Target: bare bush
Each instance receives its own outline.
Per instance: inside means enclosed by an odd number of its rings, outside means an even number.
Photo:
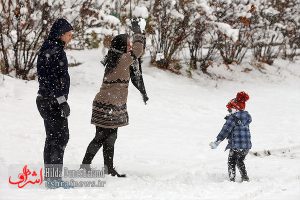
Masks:
[[[156,63],[158,67],[165,69],[170,69],[170,65],[173,59],[174,53],[182,48],[183,43],[190,33],[189,28],[191,13],[194,13],[190,10],[192,2],[181,0],[173,4],[173,1],[168,0],[164,1],[156,0],[151,14],[151,18],[150,25],[155,32],[152,36],[152,40],[151,59],[153,63]],[[158,54],[161,58],[156,58]]]

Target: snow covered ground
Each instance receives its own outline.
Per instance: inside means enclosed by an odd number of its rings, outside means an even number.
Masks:
[[[106,177],[105,188],[86,188],[46,190],[41,188],[33,189],[15,189],[8,186],[8,169],[11,164],[42,164],[42,155],[45,136],[43,122],[36,108],[35,101],[38,85],[36,81],[25,82],[0,75],[0,181],[0,200],[17,199],[108,199],[173,199],[232,200],[236,199],[249,200],[284,200],[300,200],[300,65],[279,61],[275,65],[266,68],[267,75],[255,69],[248,73],[241,72],[237,65],[229,71],[222,67],[211,69],[213,73],[223,75],[226,79],[213,80],[195,74],[193,79],[172,74],[148,66],[144,67],[144,77],[150,102],[145,106],[138,91],[131,85],[129,89],[128,108],[130,120],[130,125],[119,129],[115,152],[115,164],[118,171],[127,173],[128,178],[122,179]],[[94,136],[95,128],[90,123],[91,107],[94,96],[100,88],[104,69],[100,64],[101,50],[66,52],[84,64],[77,67],[70,68],[71,86],[69,101],[71,108],[71,115],[69,119],[70,139],[65,152],[65,163],[80,165],[87,146]],[[271,156],[247,156],[246,165],[251,182],[233,183],[227,180],[227,160],[228,152],[223,152],[227,142],[225,141],[215,150],[211,150],[208,145],[216,137],[224,122],[224,117],[227,113],[225,105],[240,90],[248,91],[250,98],[246,107],[253,119],[250,129],[252,134],[253,151],[271,150]],[[95,158],[93,164],[102,166],[102,148]],[[147,57],[145,63],[149,62]]]

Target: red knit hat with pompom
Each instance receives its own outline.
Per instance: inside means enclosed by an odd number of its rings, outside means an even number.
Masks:
[[[236,96],[237,97],[233,99],[225,106],[229,109],[231,109],[244,110],[246,105],[245,103],[248,99],[249,101],[249,96],[246,92],[242,91],[243,92],[238,92]]]

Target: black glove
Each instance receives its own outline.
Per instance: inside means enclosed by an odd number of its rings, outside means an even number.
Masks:
[[[143,94],[142,97],[143,95],[143,100],[146,106],[147,103],[146,103],[149,99],[147,95],[148,94]]]
[[[63,117],[67,118],[70,114],[70,109],[69,105],[66,101],[60,104],[59,103],[60,110],[61,108],[62,117]]]
[[[141,33],[141,30],[139,24],[139,20],[136,18],[135,18],[131,20],[131,30],[136,34],[137,33]]]

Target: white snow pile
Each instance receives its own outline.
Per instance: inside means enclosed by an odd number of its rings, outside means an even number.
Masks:
[[[280,12],[271,7],[268,8],[263,10],[263,13],[271,15],[276,15],[280,13]]]
[[[170,12],[171,15],[170,16],[175,19],[179,19],[183,20],[184,19],[184,15],[176,10],[177,9],[172,9]]]
[[[134,18],[135,17],[148,18],[149,16],[148,9],[144,6],[136,6],[133,11],[132,13]]]
[[[215,22],[213,23],[217,26],[219,31],[224,34],[228,37],[232,39],[235,43],[238,39],[239,33],[239,29],[234,29],[228,24],[219,22]]]
[[[198,0],[196,1],[198,4],[207,15],[208,16],[212,19],[214,18],[213,11],[209,5],[208,4],[206,0]]]

